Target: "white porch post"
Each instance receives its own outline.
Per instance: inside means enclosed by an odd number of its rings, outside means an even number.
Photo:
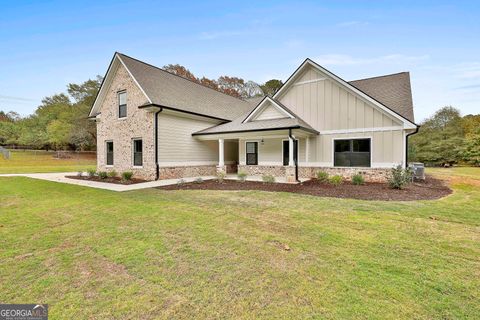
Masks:
[[[289,166],[294,166],[294,141],[289,135]]]
[[[221,138],[218,140],[219,148],[219,161],[218,166],[220,167],[224,167],[225,164],[224,159],[224,140],[225,139]]]

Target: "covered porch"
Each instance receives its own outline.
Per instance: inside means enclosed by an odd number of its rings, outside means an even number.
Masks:
[[[263,176],[274,176],[276,182],[292,183],[296,183],[307,180],[299,177],[300,164],[305,164],[309,162],[311,138],[317,134],[311,130],[298,127],[292,128],[278,128],[266,130],[261,130],[238,132],[208,134],[198,135],[197,138],[201,140],[210,141],[215,140],[218,144],[218,155],[217,172],[222,172],[227,174],[226,179],[237,179],[237,174],[233,174],[231,170],[227,170],[228,165],[225,160],[225,144],[234,141],[238,144],[237,172],[244,172],[247,176],[247,180],[254,181],[262,181]]]

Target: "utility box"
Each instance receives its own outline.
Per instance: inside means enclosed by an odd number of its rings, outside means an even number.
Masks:
[[[413,162],[415,163],[410,163],[409,166],[411,169],[413,173],[413,179],[416,180],[425,180],[425,168],[423,163]]]

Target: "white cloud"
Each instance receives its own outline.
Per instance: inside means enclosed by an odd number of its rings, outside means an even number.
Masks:
[[[9,96],[0,94],[0,101],[15,102],[28,102],[35,101],[34,99],[19,97],[13,96]]]
[[[414,56],[410,56],[399,54],[393,54],[376,57],[368,58],[357,58],[349,55],[341,54],[328,54],[322,55],[313,58],[314,61],[322,65],[362,65],[383,63],[394,64],[404,64],[409,63],[416,62],[429,59],[429,55]]]

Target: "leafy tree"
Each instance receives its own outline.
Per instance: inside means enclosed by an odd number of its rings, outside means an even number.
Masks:
[[[264,94],[265,95],[273,96],[281,87],[283,84],[284,83],[280,80],[276,79],[273,79],[266,82],[262,85],[260,87]]]
[[[199,83],[199,80],[190,70],[183,66],[178,64],[168,64],[163,67],[164,70],[182,77],[193,81]]]
[[[414,146],[416,160],[423,162],[440,165],[451,165],[461,160],[461,148],[463,140],[463,130],[461,124],[461,118],[459,110],[449,106],[441,108],[433,116],[422,123],[419,132],[413,136],[411,141]]]

